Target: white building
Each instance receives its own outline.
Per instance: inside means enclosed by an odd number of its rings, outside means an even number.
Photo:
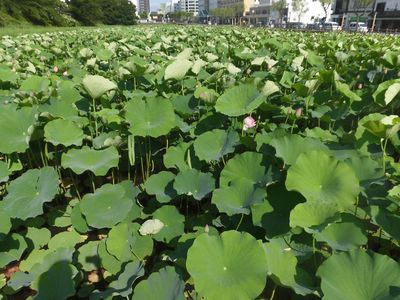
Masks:
[[[199,9],[199,0],[180,0],[180,11],[183,11],[193,13],[194,16],[197,16]]]
[[[165,12],[168,13],[180,11],[180,0],[168,0],[165,7]]]

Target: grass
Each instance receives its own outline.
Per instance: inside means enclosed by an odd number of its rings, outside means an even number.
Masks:
[[[21,26],[12,26],[0,27],[0,36],[8,35],[11,36],[16,36],[22,34],[26,34],[43,33],[50,32],[63,31],[74,30],[82,27],[46,27],[44,26],[25,25]]]

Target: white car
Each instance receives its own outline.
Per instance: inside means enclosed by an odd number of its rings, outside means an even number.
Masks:
[[[362,22],[351,22],[349,25],[348,30],[352,32],[368,32],[368,28],[366,24]]]
[[[341,29],[340,25],[336,22],[324,22],[322,25],[322,29],[328,31],[340,31]]]

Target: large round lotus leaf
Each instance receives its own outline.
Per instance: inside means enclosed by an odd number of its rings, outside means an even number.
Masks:
[[[100,269],[100,259],[98,256],[98,248],[100,241],[91,241],[87,243],[86,243],[80,247],[77,251],[78,253],[77,260],[83,270],[90,272],[91,271]]]
[[[329,223],[335,222],[340,219],[339,208],[336,203],[324,201],[319,201],[315,202],[309,202],[301,203],[294,207],[290,214],[290,226],[294,227],[298,226],[304,228],[316,229],[317,228],[323,227]]]
[[[35,76],[31,76],[23,81],[20,87],[21,92],[22,91],[39,93],[44,91],[49,87],[50,83],[49,79],[45,78],[46,77]]]
[[[146,137],[146,136],[157,137],[168,134],[171,129],[175,126],[175,115],[173,107],[170,101],[162,98],[150,98],[143,100],[138,98],[128,102],[126,106],[126,119],[130,124],[131,126],[129,130],[134,135]]]
[[[164,75],[165,80],[171,79],[182,80],[185,76],[188,71],[189,71],[193,64],[192,62],[186,59],[177,59],[167,66],[165,70],[165,77]]]
[[[367,237],[361,228],[355,224],[350,222],[348,223],[337,223],[331,224],[325,228],[322,232],[316,232],[315,235],[316,240],[325,242],[331,247],[336,250],[347,251],[358,248],[363,245],[367,243],[368,239]]]
[[[48,253],[48,251],[44,249],[36,249],[31,252],[30,252],[28,257],[20,263],[19,268],[21,271],[26,272],[30,272],[31,269],[34,265],[39,263],[40,264],[44,259],[44,258]]]
[[[212,202],[218,207],[219,212],[225,213],[230,216],[237,214],[250,214],[250,206],[258,203],[262,203],[266,196],[266,189],[256,187],[253,182],[245,178],[240,178],[232,181],[228,187],[224,187],[214,190],[212,198]]]
[[[0,153],[6,154],[10,154],[14,152],[23,153],[27,148],[28,150],[30,138],[32,125],[34,124],[35,120],[36,109],[28,107],[24,107],[18,110],[13,106],[2,106],[0,110]]]
[[[193,278],[196,291],[203,297],[210,300],[255,299],[263,290],[266,284],[267,268],[266,256],[262,244],[257,241],[254,237],[247,233],[234,231],[227,231],[218,236],[212,236],[207,234],[203,234],[197,237],[188,252],[186,266],[189,273]]]
[[[9,179],[10,171],[9,171],[7,163],[0,161],[0,183],[7,182]]]
[[[350,157],[344,160],[352,169],[356,173],[357,177],[360,181],[360,182],[367,181],[379,178],[383,176],[383,172],[382,165],[377,161],[369,157],[355,156]]]
[[[377,206],[373,205],[372,204],[369,208],[374,223],[378,224],[389,236],[397,240],[400,240],[400,218],[399,214],[395,211],[396,212],[389,212],[386,208]]]
[[[89,228],[84,217],[83,216],[80,209],[80,202],[79,202],[72,208],[71,213],[71,217],[70,215],[72,225],[75,230],[80,233],[85,233],[89,231]]]
[[[100,259],[101,265],[102,267],[110,273],[114,275],[118,274],[121,271],[123,262],[117,259],[107,251],[106,246],[106,240],[104,239],[100,241],[98,248],[98,255]]]
[[[27,244],[25,240],[21,235],[14,233],[10,235],[9,235],[3,240],[0,243],[0,268],[3,268],[8,264],[14,261],[18,261],[19,260],[26,249],[27,248]]]
[[[302,295],[306,295],[313,292],[310,276],[297,266],[298,261],[297,258],[291,249],[287,247],[287,244],[279,240],[273,239],[269,242],[264,244],[267,261],[268,275],[270,275],[276,284],[293,288],[296,293]]]
[[[305,197],[307,201],[326,201],[336,204],[341,211],[354,205],[356,198],[360,191],[359,182],[353,170],[345,163],[331,157],[327,154],[321,151],[311,151],[313,152],[304,153],[299,156],[295,164],[289,168],[286,183],[287,190],[294,190],[299,192]]]
[[[120,261],[131,261],[138,260],[143,261],[145,257],[151,254],[153,250],[153,241],[151,237],[139,235],[137,228],[138,228],[139,224],[126,223],[120,223],[112,228],[109,233],[106,242],[106,248],[108,252]]]
[[[185,217],[179,213],[175,206],[165,205],[160,208],[153,213],[153,218],[161,221],[164,225],[160,232],[159,232],[152,237],[156,240],[168,243],[174,239],[177,238],[184,233],[184,227]]]
[[[85,240],[80,234],[73,230],[69,231],[60,232],[51,238],[48,244],[48,249],[52,250],[56,250],[58,248],[74,248],[76,244],[77,244],[84,241]]]
[[[17,73],[12,71],[8,69],[6,69],[0,68],[0,82],[9,82],[14,83],[17,81],[18,77]]]
[[[44,135],[47,141],[51,143],[56,146],[60,144],[68,147],[72,145],[81,146],[84,135],[82,130],[74,121],[59,119],[48,122],[44,128]]]
[[[163,171],[153,175],[148,178],[145,183],[145,188],[146,192],[150,195],[155,195],[158,202],[162,203],[166,203],[174,199],[177,195],[176,191],[173,188],[173,182],[175,175],[171,172]]]
[[[51,238],[51,232],[47,228],[43,228],[29,227],[25,236],[26,239],[30,241],[33,245],[35,249],[39,249],[47,245]]]
[[[22,220],[37,216],[43,213],[43,203],[52,201],[58,190],[58,173],[51,167],[45,167],[41,169],[33,169],[29,170],[9,184],[7,195],[2,202],[4,211],[12,218],[18,218]]]
[[[124,220],[132,207],[134,200],[127,193],[123,186],[107,184],[95,191],[95,193],[85,195],[80,203],[80,208],[83,215],[84,215],[89,226],[96,228],[111,228],[120,221]]]
[[[335,300],[339,299],[356,300],[399,299],[399,293],[398,288],[400,285],[400,264],[395,261],[390,257],[376,253],[359,250],[353,250],[351,251],[333,255],[323,262],[316,273],[321,279],[321,286],[324,300]]]
[[[163,159],[165,167],[170,168],[175,168],[181,170],[179,171],[190,169],[190,165],[195,168],[199,168],[200,162],[196,156],[194,155],[195,153],[192,143],[185,143],[181,142],[176,146],[172,146],[167,149]]]
[[[83,79],[82,84],[85,89],[90,96],[94,99],[100,98],[103,94],[111,90],[117,89],[117,85],[113,82],[101,76],[97,75],[88,75]]]
[[[38,294],[33,297],[34,300],[59,299],[66,299],[75,294],[75,285],[73,280],[74,274],[76,270],[72,265],[65,261],[58,261],[50,267],[50,269],[42,274],[40,276],[38,280]]]
[[[173,267],[165,267],[158,272],[150,274],[150,275],[147,279],[140,282],[135,288],[133,295],[132,300],[140,300],[144,299],[149,300],[185,300],[184,293],[185,285],[184,281],[181,276],[177,273]]]
[[[302,153],[307,152],[315,150],[319,150],[327,152],[328,148],[318,140],[310,138],[305,138],[298,135],[288,135],[281,137],[272,139],[270,143],[276,150],[276,156],[282,158],[285,164],[292,165],[295,163],[298,157]]]
[[[235,148],[239,141],[239,135],[234,131],[227,131],[219,129],[215,129],[202,134],[194,141],[194,147],[196,155],[202,160],[211,161],[218,160],[226,154],[234,152]]]
[[[0,241],[8,234],[12,226],[10,217],[3,211],[0,210]]]
[[[215,107],[216,111],[232,117],[240,116],[242,115],[251,113],[252,111],[256,109],[263,103],[266,98],[263,94],[259,92],[256,86],[252,84],[241,84],[243,85],[235,86],[230,88],[223,94],[218,98]]]
[[[253,152],[246,152],[244,153],[235,155],[233,158],[228,161],[221,173],[220,178],[220,186],[224,187],[228,186],[230,182],[236,179],[245,178],[250,180],[255,184],[260,184],[268,182],[267,168],[263,165],[263,155],[259,153]]]
[[[61,165],[65,168],[69,168],[73,170],[76,174],[81,174],[88,170],[93,172],[97,176],[102,176],[106,175],[109,170],[114,167],[118,166],[119,159],[119,155],[118,151],[114,146],[110,147],[103,150],[95,150],[85,146],[80,149],[71,149],[66,153],[62,155]]]
[[[124,269],[121,273],[116,280],[112,281],[106,290],[101,292],[99,291],[95,291],[90,295],[90,300],[105,299],[112,299],[109,297],[115,296],[119,296],[128,298],[128,297],[132,292],[132,286],[136,280],[144,275],[144,265],[140,262],[130,262],[125,265]]]
[[[197,200],[201,200],[211,192],[215,187],[215,181],[211,173],[203,173],[195,169],[190,169],[179,172],[175,179],[173,186],[174,188],[180,195],[185,194],[193,197]]]

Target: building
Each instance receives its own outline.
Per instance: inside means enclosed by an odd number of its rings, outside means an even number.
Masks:
[[[150,11],[150,4],[149,0],[136,0],[138,1],[137,10],[139,14],[144,13],[149,13]]]
[[[400,0],[377,0],[374,6],[374,10],[372,16],[372,20],[375,16],[375,29],[383,31],[388,29],[391,30],[400,30]]]
[[[199,0],[180,0],[180,8],[179,6],[180,11],[189,12],[189,13],[193,13],[193,16],[197,16],[199,11]]]
[[[305,0],[301,1],[302,5],[299,9],[295,9],[293,2],[297,0],[286,0],[286,7],[279,12],[273,9],[273,4],[278,0],[259,0],[259,2],[255,2],[245,14],[251,23],[262,23],[264,24],[285,22],[283,23],[300,22],[306,24],[320,22],[326,20],[330,20],[331,12],[331,8],[329,7],[326,15],[322,6],[318,0]]]
[[[165,8],[165,12],[168,13],[170,13],[180,11],[180,0],[169,0],[166,4]]]

